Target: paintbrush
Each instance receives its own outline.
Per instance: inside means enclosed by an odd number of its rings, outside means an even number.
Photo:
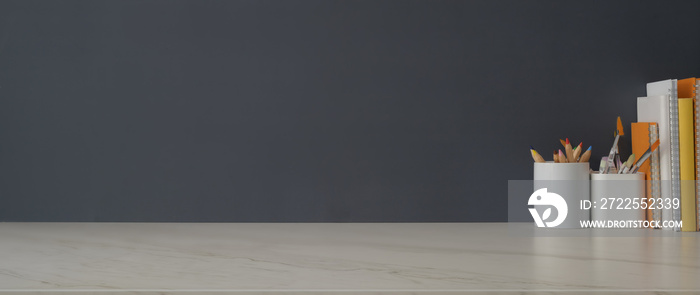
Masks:
[[[652,154],[658,147],[660,143],[661,142],[657,139],[652,146],[647,149],[642,155],[634,164],[632,168],[630,169],[630,173],[636,173],[639,168]]]
[[[610,150],[607,160],[606,166],[604,170],[600,170],[601,175],[602,174],[606,173],[615,167],[616,167],[615,158],[616,153],[617,155],[618,149],[618,142],[621,135],[624,135],[624,132],[623,127],[621,123],[620,117],[618,117],[616,134],[615,139],[613,145]]]
[[[632,166],[634,162],[635,158],[635,154],[631,154],[627,161],[621,166],[618,172],[618,174],[625,174],[630,171],[630,169]]]

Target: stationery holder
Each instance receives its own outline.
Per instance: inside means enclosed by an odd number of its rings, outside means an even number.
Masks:
[[[631,174],[600,174],[597,172],[590,173],[591,181],[591,220],[602,222],[629,221],[627,220],[640,221],[645,219],[645,212],[642,203],[646,203],[645,199],[645,174],[640,172]]]
[[[544,188],[550,193],[556,193],[564,199],[567,205],[567,215],[564,221],[554,228],[581,228],[581,222],[590,220],[590,211],[581,209],[580,203],[590,200],[590,181],[589,172],[590,170],[588,162],[567,163],[556,163],[552,161],[546,162],[534,162],[534,191]]]

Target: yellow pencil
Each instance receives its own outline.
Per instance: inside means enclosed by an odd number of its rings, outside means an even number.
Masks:
[[[540,155],[537,152],[532,146],[529,147],[531,147],[530,151],[531,151],[532,158],[533,158],[535,162],[545,162],[544,158]]]

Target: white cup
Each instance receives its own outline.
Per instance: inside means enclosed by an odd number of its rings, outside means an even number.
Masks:
[[[640,172],[632,174],[601,174],[594,172],[590,174],[591,180],[591,220],[607,222],[634,220],[641,221],[645,219],[645,212],[642,208],[642,203],[645,203],[645,174]]]
[[[567,206],[566,217],[563,222],[553,227],[556,228],[581,228],[581,222],[590,220],[590,211],[581,209],[581,205],[584,200],[590,200],[590,191],[589,162],[577,163],[556,163],[548,160],[548,162],[534,163],[534,191],[546,188],[548,193],[555,193],[563,198]],[[551,214],[540,214],[544,219],[552,219],[552,217],[546,218],[544,217]],[[557,208],[557,214],[562,214],[560,208]],[[535,219],[538,226],[543,226]]]

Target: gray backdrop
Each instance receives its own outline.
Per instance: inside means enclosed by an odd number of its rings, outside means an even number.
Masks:
[[[611,145],[616,116],[621,115],[627,125],[636,119],[635,97],[645,95],[645,82],[700,75],[700,1],[409,1],[405,0],[153,1],[0,1],[0,221],[238,221],[247,222],[506,221],[507,180],[532,178],[531,144],[548,157],[564,136],[594,147],[594,165]]]

